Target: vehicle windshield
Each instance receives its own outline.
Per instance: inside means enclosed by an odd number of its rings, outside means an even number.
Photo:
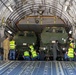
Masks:
[[[53,33],[63,33],[63,32],[62,28],[56,28],[58,27],[52,28],[54,27],[48,27],[47,29],[46,27],[46,32]]]

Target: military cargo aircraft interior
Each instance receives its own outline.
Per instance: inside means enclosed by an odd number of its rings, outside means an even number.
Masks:
[[[76,69],[76,0],[0,0],[0,75],[75,75]]]

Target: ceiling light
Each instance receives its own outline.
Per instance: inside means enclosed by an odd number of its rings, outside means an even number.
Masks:
[[[67,10],[67,6],[65,6],[64,9],[65,12]]]
[[[37,12],[41,15],[43,14],[44,10],[39,9]]]
[[[72,34],[72,31],[69,31],[69,34]]]
[[[9,30],[8,33],[11,34],[13,33]]]
[[[64,11],[66,11],[68,6],[69,6],[70,0],[67,0],[64,5]]]
[[[13,12],[13,10],[10,6],[8,7],[11,12]]]
[[[36,11],[40,14],[42,14],[42,11],[40,10]]]

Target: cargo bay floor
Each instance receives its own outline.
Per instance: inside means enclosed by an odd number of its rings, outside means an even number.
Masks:
[[[4,61],[0,61],[0,75],[76,75],[76,62],[72,61],[71,62],[69,61],[6,61],[8,62]]]

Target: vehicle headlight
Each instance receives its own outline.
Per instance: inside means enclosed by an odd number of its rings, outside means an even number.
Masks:
[[[35,45],[35,43],[32,44]]]
[[[40,47],[41,50],[46,50],[48,48],[44,47]]]
[[[61,39],[64,40],[64,38]]]
[[[66,48],[62,48],[64,52],[66,49]]]
[[[23,45],[27,45],[27,43],[23,43]]]
[[[46,50],[45,46],[43,49],[44,50]]]
[[[64,44],[66,41],[66,39],[64,39]]]
[[[65,44],[66,40],[67,39],[62,38],[62,39],[64,42]]]
[[[56,43],[56,41],[52,41],[52,43]]]

